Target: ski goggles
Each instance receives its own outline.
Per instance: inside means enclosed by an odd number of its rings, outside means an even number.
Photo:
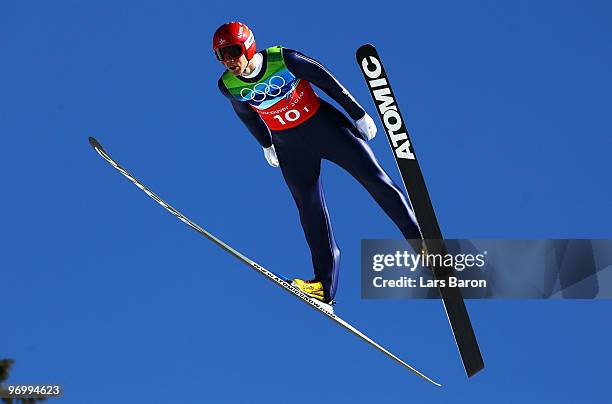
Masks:
[[[246,47],[242,44],[236,44],[232,45],[226,46],[214,50],[216,56],[219,61],[223,61],[228,57],[232,59],[237,59],[246,53]]]

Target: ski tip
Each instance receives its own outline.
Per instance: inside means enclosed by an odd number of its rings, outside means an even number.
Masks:
[[[95,138],[90,136],[88,139],[91,146],[95,148],[101,148],[101,147],[99,143]]]
[[[357,52],[362,51],[366,49],[375,49],[374,45],[370,43],[367,43],[362,45],[358,48]]]

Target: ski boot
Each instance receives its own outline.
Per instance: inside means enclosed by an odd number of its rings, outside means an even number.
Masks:
[[[306,281],[301,279],[293,279],[292,285],[298,288],[303,292],[309,296],[318,300],[325,303],[323,287],[322,283],[316,280],[310,280]]]
[[[323,286],[321,282],[315,279],[306,281],[301,279],[294,279],[291,284],[293,286],[299,289],[307,295],[315,299],[319,302],[320,307],[329,312],[333,313],[333,307],[334,301],[326,301],[324,294]]]

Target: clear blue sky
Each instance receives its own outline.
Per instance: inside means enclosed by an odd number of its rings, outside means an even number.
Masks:
[[[326,64],[374,117],[375,112],[353,54],[362,43],[374,42],[383,58],[409,127],[445,236],[466,238],[611,237],[610,190],[612,31],[610,2],[594,1],[341,2],[266,3],[262,6],[205,1],[103,1],[5,1],[0,4],[0,49],[1,223],[0,286],[3,298],[0,356],[16,358],[12,381],[63,383],[66,403],[271,403],[398,402],[535,403],[604,402],[612,369],[610,301],[472,301],[468,305],[487,366],[475,379],[466,381],[440,301],[363,301],[359,295],[359,241],[363,238],[391,238],[401,236],[363,188],[336,166],[324,164],[324,185],[337,239],[343,253],[338,312],[401,356],[444,384],[444,389],[432,388],[264,279],[172,217],[112,169],[91,150],[86,137],[95,135],[115,158],[184,213],[266,267],[290,275],[310,275],[309,255],[293,202],[279,171],[267,166],[261,150],[217,91],[216,82],[221,70],[210,49],[212,31],[226,20],[241,19],[254,29],[259,48],[279,44],[303,51]],[[400,180],[383,135],[371,143],[383,166]]]

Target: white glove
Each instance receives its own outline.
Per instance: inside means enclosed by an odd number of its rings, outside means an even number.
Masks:
[[[377,128],[372,118],[366,113],[363,117],[355,121],[355,125],[361,136],[363,140],[368,141],[374,138],[377,132]]]
[[[262,149],[264,150],[264,155],[268,163],[273,167],[279,167],[279,164],[277,156],[274,147],[274,145],[271,145],[270,147]]]

